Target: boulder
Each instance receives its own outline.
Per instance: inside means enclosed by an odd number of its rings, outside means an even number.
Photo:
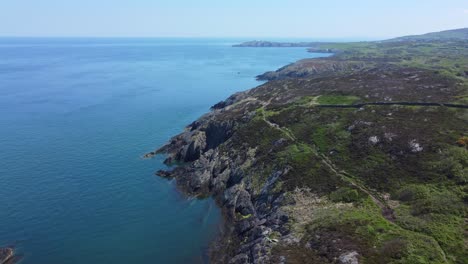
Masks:
[[[359,260],[358,259],[359,253],[355,252],[357,251],[351,251],[353,252],[348,252],[341,255],[340,256],[338,260],[340,264],[359,264]]]

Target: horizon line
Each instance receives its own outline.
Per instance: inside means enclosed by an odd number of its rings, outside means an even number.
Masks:
[[[53,35],[0,35],[0,38],[71,38],[83,38],[108,39],[112,38],[129,39],[133,38],[150,39],[163,38],[170,39],[168,38],[191,39],[248,39],[260,41],[263,39],[300,39],[304,40],[308,39],[313,40],[343,40],[350,39],[366,41],[371,40],[381,40],[390,38],[394,38],[397,36],[377,36],[373,37],[367,36],[356,36],[334,37],[317,37],[295,36],[265,36],[261,37],[257,36],[109,36],[75,35],[67,35],[63,36]]]

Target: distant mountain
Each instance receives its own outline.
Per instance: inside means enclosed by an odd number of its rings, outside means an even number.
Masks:
[[[444,41],[451,40],[455,41],[466,40],[468,41],[468,28],[460,28],[462,29],[447,30],[445,31],[429,33],[421,35],[416,35],[406,36],[385,40],[378,42],[393,42],[416,41]],[[235,45],[232,47],[306,47],[313,48],[312,52],[334,52],[334,49],[320,48],[320,46],[325,46],[333,43],[328,42],[301,42],[297,43],[291,42],[283,42],[261,41],[255,40],[257,41],[250,41]]]
[[[421,35],[416,35],[400,37],[388,40],[386,40],[387,42],[402,41],[426,41],[449,40],[468,40],[468,28],[460,28],[462,29],[447,30],[445,31],[429,33]]]

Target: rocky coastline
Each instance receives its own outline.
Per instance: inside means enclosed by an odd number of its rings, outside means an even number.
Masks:
[[[284,226],[289,217],[279,209],[284,201],[284,196],[280,194],[272,194],[268,193],[277,179],[283,174],[287,172],[287,168],[282,171],[275,171],[271,176],[267,184],[263,186],[261,195],[254,195],[250,189],[243,181],[246,168],[255,164],[255,150],[247,148],[240,150],[227,151],[220,149],[225,147],[229,148],[229,140],[239,127],[251,118],[251,113],[247,112],[237,113],[229,119],[225,119],[224,115],[231,106],[248,99],[248,95],[244,93],[238,93],[221,104],[214,106],[212,111],[188,126],[185,132],[173,138],[169,144],[157,150],[155,154],[167,154],[165,163],[169,165],[175,162],[185,163],[171,171],[157,171],[158,176],[169,178],[176,178],[178,186],[182,192],[191,196],[204,197],[213,196],[218,204],[222,208],[225,221],[224,232],[211,251],[214,263],[266,263],[270,261],[269,254],[274,244],[278,242],[276,238],[269,238],[274,233],[288,233]],[[252,106],[256,106],[257,102],[252,102]],[[281,144],[280,140],[275,144]]]
[[[466,147],[455,144],[456,139],[468,132],[466,127],[456,125],[467,121],[466,101],[459,101],[466,88],[463,76],[440,74],[440,67],[410,65],[394,51],[393,43],[374,44],[381,53],[368,58],[367,47],[361,49],[340,47],[341,52],[331,58],[302,60],[275,71],[262,74],[257,79],[269,81],[256,88],[235,94],[213,106],[211,111],[192,123],[182,132],[156,151],[146,154],[147,158],[159,154],[166,155],[166,165],[178,165],[174,169],[157,171],[158,176],[176,179],[178,188],[185,194],[196,197],[214,197],[224,214],[225,224],[223,233],[211,248],[212,263],[339,263],[343,264],[372,263],[410,263],[417,258],[432,261],[423,263],[462,263],[466,252],[461,252],[432,233],[412,226],[406,219],[445,214],[432,208],[424,214],[404,211],[419,202],[405,197],[405,186],[421,186],[438,181],[461,190],[465,183],[463,174],[449,176],[445,170],[438,171],[436,163],[449,151],[465,153]],[[287,44],[256,41],[237,45],[241,47],[312,47],[311,43]],[[458,208],[445,217],[462,217],[466,209],[457,191],[449,194]],[[399,43],[399,48],[408,52],[415,43]],[[437,192],[432,187],[426,192],[438,195],[446,190],[438,187]],[[420,243],[420,249],[416,250],[410,247],[410,243]],[[328,53],[337,47],[323,49]],[[441,110],[428,109],[439,105]],[[394,53],[386,53],[387,46]],[[460,159],[460,167],[467,162]],[[433,246],[432,252],[423,251]]]

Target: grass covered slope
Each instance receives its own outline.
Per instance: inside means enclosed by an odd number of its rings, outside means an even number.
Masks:
[[[340,51],[334,56],[326,59],[304,60],[261,76],[270,81],[254,89],[234,95],[213,107],[213,111],[188,126],[185,132],[175,137],[158,152],[168,154],[167,163],[186,162],[173,170],[159,172],[163,176],[176,178],[180,188],[191,195],[203,196],[214,195],[222,207],[229,227],[214,249],[214,262],[228,263],[468,263],[467,232],[468,174],[468,43],[464,40],[445,41],[325,44],[327,48]]]
[[[435,32],[429,33],[421,35],[407,36],[397,38],[389,40],[387,41],[436,41],[459,40],[468,40],[468,28],[461,28],[463,29],[445,30],[447,31]]]

